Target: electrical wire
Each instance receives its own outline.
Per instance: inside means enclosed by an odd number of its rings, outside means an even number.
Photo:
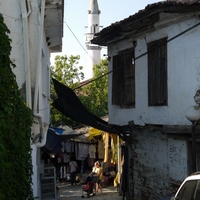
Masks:
[[[98,64],[99,63],[95,60],[94,59],[91,55],[90,56],[88,52],[81,43],[80,41],[76,36],[70,27],[66,22],[64,22],[70,31],[77,41],[81,47],[90,57],[94,63]]]
[[[184,34],[200,25],[200,22],[196,24],[185,30],[171,38],[166,41],[166,43],[168,43],[174,40]],[[121,66],[119,67],[114,70],[112,70],[106,73],[105,74],[94,79],[92,79],[86,83],[81,85],[82,86],[80,86],[76,88],[74,88],[74,90],[84,86],[105,76],[122,67],[124,66]],[[135,60],[137,60],[142,57],[148,54],[149,51],[146,51],[146,52],[136,57]],[[153,50],[161,46],[162,45],[164,44],[162,43],[153,49],[151,50]]]
[[[166,41],[166,43],[168,43],[174,40],[184,34],[195,28],[200,25],[200,22],[196,24],[185,30],[171,38]],[[84,86],[91,83],[92,82],[93,82],[105,76],[106,76],[114,71],[114,70],[112,70],[96,78],[90,80],[78,87],[74,88],[74,90]],[[66,22],[64,22],[67,26],[70,31],[73,35],[79,44],[87,54],[88,54],[87,50],[86,50],[78,39],[69,26]],[[13,17],[2,13],[3,16],[16,20],[21,20],[21,18],[15,18]],[[142,57],[148,54],[148,51],[146,51],[146,52],[136,57],[135,60],[137,60]],[[38,23],[30,23],[37,26],[42,26]],[[122,67],[119,67],[115,69],[116,70]],[[92,56],[91,59],[93,59]]]

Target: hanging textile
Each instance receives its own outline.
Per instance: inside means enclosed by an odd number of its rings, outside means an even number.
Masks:
[[[93,127],[103,131],[115,134],[120,134],[120,126],[115,126],[119,128],[119,131],[112,127],[109,127],[109,125],[107,122],[96,116],[86,109],[82,103],[76,95],[73,90],[57,81],[53,78],[53,82],[55,90],[57,94],[58,98],[53,101],[53,106],[59,111],[66,116],[77,122]]]

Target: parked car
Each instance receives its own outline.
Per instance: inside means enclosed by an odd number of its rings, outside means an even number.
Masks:
[[[196,172],[192,174],[185,179],[179,188],[174,197],[171,198],[171,200],[200,200],[200,172]]]

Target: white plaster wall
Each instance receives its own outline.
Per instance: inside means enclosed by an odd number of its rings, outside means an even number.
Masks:
[[[49,126],[50,122],[50,54],[46,41],[45,33],[44,32],[43,39],[42,51],[41,68],[41,87],[39,88],[40,98],[40,113],[41,113],[43,117],[43,121],[47,123]]]
[[[187,172],[191,169],[187,169],[188,165],[187,160],[187,153],[188,155],[187,148],[187,141],[183,140],[178,140],[170,138],[168,140],[168,151],[167,149],[168,155],[168,163],[169,175],[172,180],[177,180],[181,181],[187,177],[188,173]]]
[[[133,152],[134,158],[133,171],[134,193],[134,199],[142,199],[142,197],[147,196],[149,200],[161,199],[168,196],[174,192],[172,182],[181,183],[187,175],[187,148],[186,141],[182,140],[176,140],[172,138],[168,138],[168,135],[163,135],[159,132],[148,132],[146,129],[142,132],[134,133],[136,142],[133,146]]]
[[[196,91],[200,86],[199,78],[200,70],[200,37],[199,39],[200,25],[194,29],[172,41],[168,43],[168,106],[152,107],[148,107],[148,96],[147,74],[148,76],[147,67],[147,55],[144,56],[136,60],[135,71],[136,97],[136,103],[135,108],[129,109],[121,109],[117,106],[113,106],[111,103],[112,87],[112,74],[109,75],[109,99],[108,103],[109,109],[109,123],[114,124],[126,125],[129,121],[134,120],[135,124],[139,125],[150,124],[184,125],[191,124],[185,117],[185,111],[189,106],[196,105],[193,98]],[[164,27],[159,27],[157,31],[121,42],[112,46],[110,45],[108,49],[109,56],[116,55],[118,51],[132,47],[132,41],[137,40],[137,45],[135,51],[135,56],[136,58],[147,51],[147,43],[153,41],[166,37],[169,39],[184,31],[194,25],[199,23],[199,19],[194,17],[193,19],[183,21],[177,24],[172,23],[168,26]],[[112,59],[109,63],[109,70],[112,70]]]
[[[38,8],[38,6],[37,1],[32,1],[31,4],[31,14],[29,18],[29,32],[30,44],[29,42],[30,48],[30,60],[31,78],[31,85],[34,90],[35,85],[36,75],[37,64],[39,47],[39,43],[40,19],[39,20],[40,14]],[[42,53],[41,55],[40,61],[40,65],[41,67],[42,57]],[[42,83],[38,84],[41,85],[41,84]]]
[[[23,47],[22,42],[23,44],[22,29],[22,24],[20,8],[20,3],[19,1],[7,0],[0,0],[0,12],[3,16],[5,22],[10,32],[9,36],[12,41],[11,46],[12,46],[11,55],[11,60],[15,63],[17,67],[13,69],[14,73],[16,74],[16,78],[19,88],[21,88],[25,80],[24,65],[24,60]]]
[[[20,1],[18,0],[17,1],[9,0],[8,1],[0,0],[0,11],[4,18],[5,23],[10,31],[10,35],[9,36],[12,41],[11,44],[12,48],[11,55],[11,60],[15,63],[17,67],[12,70],[16,76],[16,80],[20,89],[25,82],[25,65],[24,60],[23,31],[23,27],[21,15],[21,10]],[[50,72],[48,67],[45,66],[50,66],[50,55],[48,47],[46,41],[45,32],[43,32],[42,40],[42,44],[41,49],[42,47],[43,55],[42,52],[39,59],[40,61],[40,69],[39,96],[39,108],[40,112],[44,117],[44,121],[48,124],[50,123],[49,116],[50,115],[49,108],[50,93],[49,92],[50,84],[49,79],[50,81]],[[29,31],[28,33],[29,41],[30,63],[29,68],[31,76],[31,82],[32,94],[34,94],[35,83],[36,79],[36,72],[39,47],[39,29],[40,25],[39,18],[38,1],[31,1],[31,13],[28,19],[28,27]],[[43,83],[47,84],[46,87],[46,91],[44,91]],[[11,4],[13,8],[11,13],[10,10]],[[46,67],[46,71],[43,70],[43,65]],[[44,92],[46,95],[45,97]],[[31,97],[34,98],[34,96]]]
[[[40,76],[38,82],[39,80],[39,84],[38,109],[38,114],[42,116],[42,119],[46,130],[50,122],[50,72],[49,68],[50,64],[50,55],[48,45],[47,47],[45,32],[42,32],[42,44],[41,46],[42,52],[39,58],[39,62],[38,62],[39,43],[39,26],[40,28],[39,15],[40,17],[39,11],[38,0],[33,0],[28,2],[32,3],[31,4],[31,13],[28,19],[28,25],[29,33],[28,31],[29,43],[30,61],[29,68],[31,76],[32,102],[33,102],[34,98],[35,85],[36,81],[36,69],[39,63],[39,71]],[[0,11],[4,18],[4,21],[10,31],[10,37],[12,41],[11,45],[12,49],[10,59],[15,63],[17,67],[13,71],[16,76],[16,80],[18,84],[19,88],[21,88],[25,82],[25,64],[24,60],[23,31],[23,26],[22,22],[20,0],[0,0]],[[32,178],[33,182],[33,193],[35,197],[40,197],[40,158],[38,155],[40,148],[32,144],[32,154],[33,174]],[[34,123],[32,129],[32,133],[36,135],[40,133],[40,124],[38,123]],[[35,120],[37,122],[38,120],[36,117]],[[44,137],[44,141],[46,141]]]

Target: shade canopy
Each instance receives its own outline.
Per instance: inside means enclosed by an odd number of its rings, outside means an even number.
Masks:
[[[109,126],[108,122],[105,121],[88,111],[76,95],[73,90],[54,79],[53,78],[54,87],[57,94],[58,98],[53,101],[53,106],[59,111],[67,117],[68,117],[75,121],[83,124],[97,129],[105,132],[117,134],[119,135],[121,130],[117,130],[115,126],[115,129],[114,126]]]
[[[96,136],[102,135],[104,132],[102,130],[96,129],[92,127],[89,129],[89,134],[87,138],[89,140],[90,140],[94,138]]]
[[[47,138],[46,143],[43,148],[47,153],[52,154],[56,154],[60,152],[62,148],[62,141],[65,142],[83,135],[85,133],[79,133],[67,126],[65,126],[61,128],[57,127],[50,127],[47,132]]]
[[[85,134],[85,133],[82,132],[80,133],[74,130],[68,126],[61,126],[63,127],[55,128],[53,129],[55,130],[58,135],[59,133],[59,138],[63,141],[65,142],[72,139],[76,138]],[[62,131],[62,134],[61,131],[59,129],[63,130]]]

